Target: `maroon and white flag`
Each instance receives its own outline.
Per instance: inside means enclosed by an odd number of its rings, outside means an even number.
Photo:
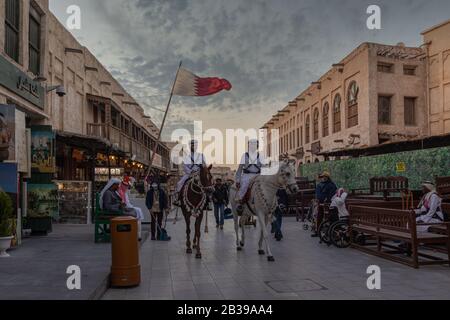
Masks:
[[[175,84],[173,94],[179,96],[206,96],[213,95],[223,90],[231,91],[232,85],[228,80],[215,77],[201,78],[197,76],[188,70],[181,67],[178,74],[177,80]]]

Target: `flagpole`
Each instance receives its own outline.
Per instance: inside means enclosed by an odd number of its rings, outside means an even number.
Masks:
[[[157,149],[160,144],[161,139],[166,120],[170,106],[174,93],[175,86],[178,78],[179,72],[182,66],[182,61],[180,61],[180,62],[173,85],[171,91],[170,96],[165,112],[161,126],[161,127],[158,134],[157,140],[154,147],[151,157],[148,171],[145,180],[146,183],[152,169],[153,164],[155,156],[156,156]]]

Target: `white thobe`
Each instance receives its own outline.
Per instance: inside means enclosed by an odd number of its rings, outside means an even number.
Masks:
[[[240,183],[240,188],[237,195],[237,200],[243,200],[253,179],[260,175],[263,166],[267,165],[266,159],[258,153],[246,153],[242,156],[239,168],[236,174],[236,182]]]
[[[191,175],[191,174],[199,171],[201,165],[206,166],[206,164],[205,159],[203,154],[196,152],[192,154],[187,156],[183,159],[183,168],[184,174],[182,178],[178,181],[176,191],[178,193],[180,192],[184,185]]]
[[[416,215],[420,214],[420,216],[416,218],[417,223],[442,223],[444,219],[443,214],[441,210],[441,206],[442,200],[437,193],[433,191],[426,194],[421,201],[419,205],[419,208],[415,210]],[[417,226],[417,232],[427,232],[430,226]],[[436,218],[436,214],[440,218],[440,219]]]

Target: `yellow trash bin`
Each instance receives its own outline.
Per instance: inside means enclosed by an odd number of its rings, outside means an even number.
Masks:
[[[111,287],[128,287],[139,286],[140,282],[139,247],[137,229],[137,219],[130,217],[118,217],[111,220],[111,232],[112,254],[111,279]]]

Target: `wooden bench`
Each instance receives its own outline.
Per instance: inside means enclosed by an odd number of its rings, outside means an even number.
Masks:
[[[438,234],[447,234],[447,230],[446,226],[440,225],[438,225],[434,226],[434,225],[429,228],[429,232],[435,233]],[[442,206],[442,210],[449,215],[450,215],[450,203],[443,203]]]
[[[96,194],[95,211],[94,215],[95,233],[95,243],[107,242],[111,242],[111,229],[110,231],[111,219],[124,215],[123,212],[110,212],[100,209],[100,194],[98,193]]]
[[[444,201],[450,201],[450,177],[436,177],[435,181],[436,187],[436,191],[440,194]]]
[[[406,211],[402,210],[359,206],[350,206],[350,230],[351,234],[358,233],[371,236],[376,242],[365,243],[364,245],[351,240],[351,246],[364,252],[417,268],[421,265],[448,264],[450,259],[450,225],[447,223],[440,224],[447,228],[447,234],[436,234],[429,232],[417,232],[417,227],[415,214],[413,210]],[[441,257],[420,251],[420,245],[445,245],[447,257],[445,259]],[[400,241],[407,244],[411,249],[411,256],[409,259],[405,254],[406,250],[399,247],[392,243],[392,241]]]
[[[295,212],[296,217],[297,221],[304,220],[306,213],[305,209],[309,207],[311,202],[316,196],[316,189],[305,189],[299,191],[295,194],[288,195],[288,213]]]
[[[396,177],[374,177],[370,179],[369,184],[370,188],[356,189],[352,189],[350,195],[352,197],[364,198],[368,199],[382,196],[382,199],[388,199],[392,193],[399,193],[408,190],[409,180],[405,177],[398,176]]]

